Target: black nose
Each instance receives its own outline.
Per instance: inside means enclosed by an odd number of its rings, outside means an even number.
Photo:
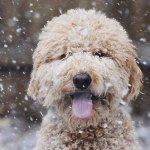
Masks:
[[[83,74],[78,74],[73,77],[73,82],[76,88],[81,89],[79,90],[83,90],[87,88],[90,84],[92,79],[91,78],[88,74],[82,73]]]

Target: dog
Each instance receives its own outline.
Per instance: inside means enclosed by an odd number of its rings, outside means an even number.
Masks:
[[[32,72],[28,90],[28,95],[30,96],[48,109],[48,111],[42,122],[41,128],[39,132],[35,150],[139,150],[139,145],[135,135],[133,122],[129,114],[123,106],[124,103],[128,103],[133,99],[137,97],[140,91],[142,84],[142,73],[136,62],[137,55],[134,47],[126,32],[120,24],[114,19],[107,18],[103,13],[92,10],[76,9],[74,10],[70,10],[66,13],[52,19],[43,29],[39,37],[39,42],[33,54],[33,70]]]

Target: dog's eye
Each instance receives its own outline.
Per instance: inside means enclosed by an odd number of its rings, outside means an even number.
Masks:
[[[94,55],[100,57],[106,56],[105,55],[99,52],[95,52]]]
[[[66,54],[62,54],[59,58],[60,59],[64,59],[66,56]]]

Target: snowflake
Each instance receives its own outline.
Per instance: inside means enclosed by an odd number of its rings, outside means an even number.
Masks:
[[[144,38],[140,38],[141,43],[142,42],[146,42],[146,39]]]
[[[8,48],[8,45],[6,44],[4,44],[4,48]]]

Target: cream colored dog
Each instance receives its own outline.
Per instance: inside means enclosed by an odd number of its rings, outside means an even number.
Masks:
[[[65,14],[54,18],[44,27],[39,39],[40,40],[33,56],[34,65],[29,86],[28,93],[32,98],[37,100],[42,104],[48,108],[48,112],[43,120],[40,132],[38,134],[38,138],[35,150],[137,150],[139,146],[138,145],[134,133],[134,128],[129,114],[122,108],[120,103],[123,101],[128,102],[139,94],[141,83],[142,74],[136,63],[135,59],[137,56],[134,50],[134,48],[125,31],[122,27],[116,20],[107,18],[103,13],[92,10],[87,11],[80,9],[75,10],[70,10]]]

